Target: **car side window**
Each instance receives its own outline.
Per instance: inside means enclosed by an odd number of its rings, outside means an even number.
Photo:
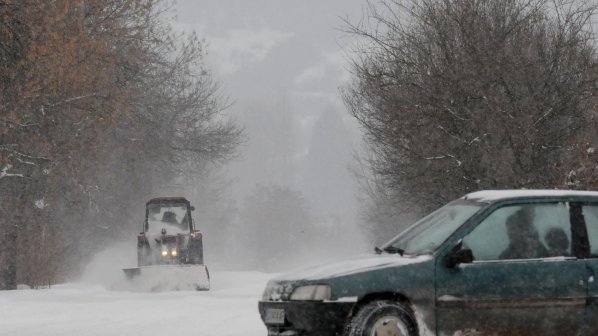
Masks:
[[[598,204],[590,204],[582,206],[582,210],[586,225],[590,247],[590,252],[593,257],[598,257]]]
[[[472,250],[474,260],[495,260],[528,259],[542,258],[571,255],[571,234],[568,205],[564,203],[544,203],[540,204],[511,205],[498,208],[486,218],[469,234],[463,240],[463,246]]]

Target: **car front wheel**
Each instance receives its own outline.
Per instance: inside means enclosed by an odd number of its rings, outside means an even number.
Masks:
[[[417,336],[417,324],[412,312],[402,304],[398,302],[388,300],[372,301],[359,309],[357,313],[348,324],[346,335],[349,336]]]

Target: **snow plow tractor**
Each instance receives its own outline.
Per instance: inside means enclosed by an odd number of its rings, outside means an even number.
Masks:
[[[123,270],[129,281],[134,282],[135,287],[154,291],[159,290],[209,290],[210,284],[208,270],[203,261],[203,248],[202,233],[195,229],[191,214],[194,209],[184,197],[163,197],[149,200],[146,204],[146,212],[142,230],[137,237],[137,251],[138,267]]]

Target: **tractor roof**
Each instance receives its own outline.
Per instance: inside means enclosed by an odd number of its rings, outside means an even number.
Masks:
[[[189,203],[189,202],[186,198],[182,197],[160,197],[158,198],[154,198],[148,201],[147,204],[166,203]]]

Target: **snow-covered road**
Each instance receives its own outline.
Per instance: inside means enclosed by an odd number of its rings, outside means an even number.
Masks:
[[[257,309],[257,304],[266,283],[273,275],[259,272],[223,271],[211,271],[212,289],[206,292],[180,291],[149,293],[121,290],[107,289],[103,286],[84,283],[75,283],[55,286],[50,289],[34,290],[0,291],[0,335],[48,335],[64,336],[75,335],[179,335],[224,336],[228,335],[265,336],[267,332],[260,319]]]

